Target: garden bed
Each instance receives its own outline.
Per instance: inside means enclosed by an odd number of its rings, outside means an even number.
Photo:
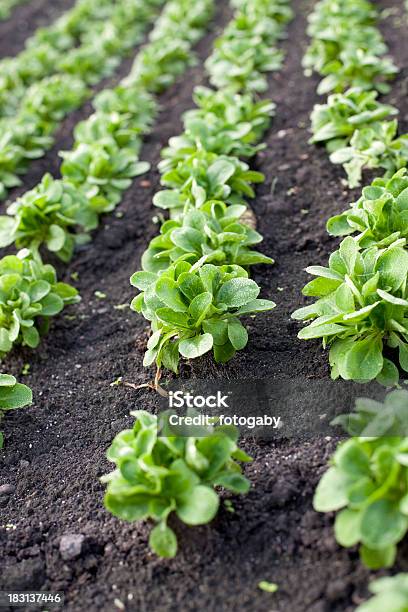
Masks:
[[[235,514],[222,510],[209,526],[190,528],[174,523],[175,531],[181,534],[179,555],[173,560],[159,560],[148,550],[148,525],[126,524],[112,517],[102,506],[103,488],[98,478],[110,469],[104,454],[114,435],[131,423],[130,409],[158,410],[157,396],[150,390],[135,390],[124,385],[110,386],[119,377],[136,385],[148,382],[154,374],[141,366],[149,329],[141,316],[114,306],[129,302],[134,293],[128,282],[149,239],[157,233],[151,196],[159,189],[158,161],[161,147],[181,130],[180,114],[192,106],[192,87],[205,81],[202,62],[208,56],[213,40],[231,15],[224,3],[218,6],[214,29],[197,47],[200,62],[160,98],[161,114],[140,156],[153,164],[150,172],[136,179],[114,214],[105,217],[92,242],[80,251],[66,269],[61,266],[62,280],[69,281],[72,273],[79,275],[76,284],[83,301],[58,316],[36,352],[23,349],[6,360],[7,371],[17,376],[26,362],[31,368],[23,381],[33,389],[35,405],[8,417],[4,426],[8,446],[0,462],[0,482],[15,485],[15,491],[0,509],[0,588],[64,590],[67,610],[114,610],[121,601],[127,610],[281,610],[321,612],[352,610],[366,595],[370,572],[359,563],[357,551],[341,549],[335,542],[330,518],[312,511],[312,493],[334,447],[334,440],[262,442],[246,439],[244,449],[256,459],[245,470],[253,485],[248,496],[234,500]],[[308,144],[309,116],[316,99],[317,79],[304,77],[300,62],[307,44],[306,17],[312,4],[294,1],[295,16],[284,44],[287,54],[283,70],[270,77],[266,95],[277,103],[276,116],[266,137],[267,148],[258,154],[253,167],[267,175],[252,205],[264,240],[261,251],[277,260],[274,266],[257,267],[253,277],[263,288],[263,296],[278,302],[274,312],[249,321],[250,343],[227,366],[217,367],[209,357],[184,366],[180,375],[198,378],[286,380],[289,386],[293,379],[315,380],[329,378],[327,358],[318,341],[307,344],[297,339],[298,324],[290,320],[290,313],[303,303],[301,289],[307,279],[303,269],[310,264],[325,264],[335,242],[325,231],[327,217],[343,210],[352,198],[342,185],[343,170],[331,164],[325,151]],[[380,26],[400,71],[388,100],[400,109],[401,132],[407,132],[408,43],[405,34],[407,25],[392,13]],[[66,119],[57,137],[57,146],[32,166],[21,189],[10,194],[10,198],[34,185],[46,170],[58,175],[57,150],[70,147],[73,126],[91,112],[86,106]],[[63,561],[59,548],[62,535],[84,534],[82,553],[75,560]],[[257,589],[260,579],[276,582],[280,589],[274,596]],[[401,20],[404,13],[403,2],[380,1],[381,9],[396,6]],[[8,23],[9,32],[29,7],[25,5]],[[123,62],[116,76],[126,75],[131,60]],[[405,569],[403,556],[400,550],[399,567]],[[94,292],[107,295],[99,299]]]

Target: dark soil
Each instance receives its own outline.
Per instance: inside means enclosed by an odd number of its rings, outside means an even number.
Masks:
[[[0,22],[0,57],[10,56],[14,56],[21,51],[27,38],[32,35],[37,28],[49,25],[63,13],[74,5],[75,0],[29,0],[28,2],[15,7],[8,19]]]
[[[356,550],[346,551],[335,544],[331,518],[312,511],[312,494],[336,442],[332,439],[291,440],[266,443],[247,439],[244,447],[256,460],[245,470],[254,485],[247,497],[234,499],[235,514],[222,510],[211,525],[193,529],[174,524],[180,536],[180,551],[175,560],[159,560],[148,551],[148,524],[125,524],[111,517],[102,507],[103,487],[97,479],[111,469],[104,454],[114,435],[133,421],[127,415],[132,408],[157,409],[157,396],[151,392],[109,385],[119,377],[139,385],[155,375],[141,366],[148,330],[144,319],[128,310],[117,310],[113,306],[128,302],[134,293],[127,279],[137,269],[148,240],[157,232],[151,200],[160,183],[156,167],[162,145],[181,129],[180,114],[191,106],[192,88],[204,80],[202,64],[192,69],[161,100],[163,111],[141,157],[153,162],[150,173],[136,180],[114,215],[105,218],[91,245],[77,254],[69,268],[60,270],[66,281],[75,271],[83,302],[56,320],[37,352],[19,351],[5,363],[5,370],[18,375],[24,363],[30,363],[30,374],[23,379],[34,389],[35,405],[9,416],[4,423],[7,444],[0,468],[0,484],[9,483],[17,488],[0,510],[0,588],[58,590],[66,592],[66,611],[112,611],[124,604],[126,611],[177,610],[314,612],[351,611],[366,595],[370,573],[361,566]],[[329,376],[327,357],[319,343],[297,341],[298,325],[290,320],[290,313],[304,302],[300,292],[307,279],[303,267],[325,263],[336,242],[325,233],[326,218],[343,209],[354,196],[342,188],[342,170],[330,164],[325,151],[307,144],[309,114],[316,100],[316,80],[303,77],[300,61],[306,45],[305,20],[310,4],[295,0],[296,18],[289,27],[285,67],[271,78],[267,95],[277,102],[276,120],[266,137],[267,149],[258,155],[254,166],[267,176],[253,204],[264,240],[262,250],[277,259],[273,267],[258,267],[254,276],[263,288],[263,294],[279,303],[273,313],[249,321],[250,343],[231,363],[219,369],[208,357],[183,368],[183,375],[198,378],[287,380],[326,380]],[[390,17],[383,25],[384,34],[403,71],[393,85],[392,100],[406,117],[408,46],[405,25]],[[80,558],[64,563],[58,550],[62,534],[83,533],[86,541]],[[279,592],[273,596],[256,588],[260,579],[279,583]],[[198,46],[201,60],[208,54],[214,32]],[[402,17],[402,1],[383,0],[381,6],[397,5]],[[407,556],[401,551],[398,568],[407,569]],[[94,291],[104,291],[107,299],[96,299]],[[225,21],[225,14],[216,21],[219,25]],[[339,382],[339,401],[343,393]]]

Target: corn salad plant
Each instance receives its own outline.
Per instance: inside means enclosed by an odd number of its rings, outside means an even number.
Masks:
[[[79,45],[61,51],[52,70],[53,74],[42,78],[38,73],[32,84],[26,87],[7,81],[4,75],[0,81],[0,100],[4,93],[3,117],[0,121],[0,199],[6,197],[8,188],[21,184],[19,176],[25,173],[31,160],[42,156],[53,143],[53,134],[63,118],[74,109],[78,108],[90,93],[88,86],[96,83],[113,72],[124,55],[141,40],[146,29],[156,16],[158,7],[162,0],[152,0],[134,3],[126,0],[101,6],[94,19],[86,27],[86,21],[79,35]],[[12,78],[17,79],[14,70],[18,68],[12,64]],[[27,75],[23,85],[31,82]]]
[[[385,609],[388,612],[405,612],[408,608],[408,574],[401,573],[390,577],[384,577],[378,578],[370,583],[369,589],[374,596],[357,607],[356,612],[383,612]]]
[[[144,361],[145,365],[155,364],[178,373],[180,358],[196,358],[212,350],[216,362],[225,363],[247,344],[248,335],[240,317],[272,309],[276,305],[269,300],[259,299],[260,287],[247,276],[251,264],[274,262],[270,258],[251,248],[262,241],[262,236],[241,220],[247,208],[247,199],[255,196],[253,185],[264,180],[263,175],[250,169],[247,160],[263,147],[259,142],[274,112],[274,104],[268,100],[259,101],[255,94],[266,89],[266,73],[281,67],[282,54],[275,46],[292,14],[286,1],[245,0],[233,3],[237,10],[232,20],[216,43],[213,52],[206,62],[206,69],[214,89],[200,86],[193,91],[196,108],[183,115],[184,131],[180,136],[172,138],[162,152],[162,160],[159,165],[164,189],[156,193],[153,201],[156,206],[167,211],[170,218],[163,222],[159,236],[154,237],[142,258],[142,270],[132,275],[131,282],[140,292],[130,306],[151,321],[152,331]]]
[[[14,376],[0,372],[0,423],[7,412],[30,405],[32,402],[32,393],[30,388],[25,385],[18,383]],[[0,451],[3,447],[4,443],[4,435],[0,430]]]
[[[314,496],[314,508],[321,512],[337,512],[334,527],[336,539],[341,546],[348,547],[359,545],[361,558],[365,565],[372,569],[392,566],[395,560],[398,543],[402,540],[408,530],[408,446],[407,427],[408,392],[400,390],[389,393],[383,403],[364,398],[357,400],[354,413],[335,418],[333,424],[341,424],[352,437],[339,445],[330,461],[331,465],[319,483]]]
[[[383,93],[389,90],[386,81],[394,77],[399,70],[386,55],[387,48],[377,27],[377,12],[371,3],[365,0],[343,0],[334,3],[329,0],[320,0],[309,18],[308,33],[312,40],[303,60],[307,75],[315,71],[324,77],[318,88],[319,95],[334,92],[325,103],[316,105],[312,114],[312,143],[325,143],[332,162],[343,165],[349,187],[360,186],[364,169],[382,169],[388,178],[401,168],[406,166],[408,157],[408,135],[398,135],[398,121],[391,118],[398,113],[395,108],[377,101],[378,92]]]
[[[4,357],[15,345],[21,345],[33,348],[37,347],[40,341],[40,336],[48,331],[51,318],[63,310],[65,306],[78,302],[79,298],[77,290],[68,284],[57,281],[55,269],[50,264],[44,264],[26,249],[22,249],[17,255],[4,256],[0,261],[0,358]]]
[[[250,483],[242,474],[239,462],[248,462],[252,459],[237,446],[238,430],[234,427],[210,427],[202,437],[178,436],[171,432],[167,435],[158,434],[158,418],[141,409],[130,414],[137,418],[132,429],[124,430],[115,437],[107,453],[108,459],[115,464],[116,469],[101,479],[107,486],[104,502],[107,509],[114,515],[125,521],[139,521],[149,519],[157,523],[150,533],[149,546],[159,557],[175,557],[178,546],[176,534],[167,523],[169,516],[174,512],[180,521],[190,526],[206,524],[213,520],[219,508],[219,497],[214,487],[222,487],[234,493],[243,494],[248,492]]]
[[[387,385],[398,383],[398,369],[392,361],[384,357],[384,346],[398,350],[400,367],[408,372],[408,292],[407,288],[408,268],[408,254],[405,237],[398,239],[385,247],[372,246],[361,250],[351,235],[342,241],[339,249],[330,256],[328,267],[312,266],[305,270],[316,277],[303,288],[303,295],[318,298],[314,303],[294,311],[292,318],[305,321],[310,324],[299,332],[298,337],[305,340],[322,338],[324,347],[330,347],[329,359],[332,370],[332,377],[365,382],[375,379]]]

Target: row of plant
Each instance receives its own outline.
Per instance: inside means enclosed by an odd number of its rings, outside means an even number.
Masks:
[[[303,290],[304,295],[318,298],[315,303],[298,310],[292,315],[296,319],[313,321],[298,334],[302,339],[323,338],[323,346],[330,346],[329,358],[333,376],[364,382],[375,378],[388,387],[399,381],[399,372],[394,362],[384,356],[385,345],[399,350],[399,365],[408,372],[408,300],[407,289],[408,267],[406,213],[408,209],[407,136],[397,137],[397,121],[388,119],[397,114],[396,108],[377,101],[378,93],[388,89],[384,82],[397,72],[391,61],[383,57],[386,47],[376,27],[377,14],[369,2],[324,2],[318,4],[310,20],[309,34],[314,38],[303,62],[306,68],[315,70],[325,77],[319,86],[319,94],[335,90],[326,104],[316,106],[312,114],[312,142],[325,142],[333,163],[343,163],[351,187],[358,185],[364,168],[381,168],[386,170],[385,178],[374,179],[372,185],[363,189],[361,197],[345,213],[332,217],[327,224],[328,231],[334,236],[346,236],[329,260],[329,267],[311,266],[305,270],[316,277]],[[359,545],[362,562],[371,569],[392,567],[396,559],[397,545],[406,534],[408,527],[407,491],[408,441],[406,423],[408,391],[394,391],[386,396],[384,404],[368,399],[358,399],[354,412],[336,418],[333,424],[341,425],[352,438],[340,443],[331,461],[331,466],[321,479],[314,497],[314,509],[323,512],[337,512],[334,529],[337,542],[346,548]],[[358,607],[358,612],[378,612],[384,609],[402,612],[408,607],[408,579],[406,573],[376,580],[369,585],[374,597]]]
[[[248,342],[248,334],[240,320],[242,316],[268,310],[275,306],[272,302],[258,298],[260,288],[248,275],[248,269],[254,263],[272,263],[271,259],[252,249],[263,238],[241,219],[247,211],[246,198],[254,196],[252,184],[263,180],[263,176],[250,170],[244,159],[251,158],[262,146],[259,142],[270,121],[275,105],[269,100],[258,100],[257,93],[266,90],[266,73],[281,66],[282,53],[273,46],[283,33],[283,27],[292,16],[286,0],[235,0],[236,14],[215,44],[215,48],[205,65],[213,88],[197,87],[193,93],[197,108],[184,114],[184,134],[171,139],[160,164],[163,189],[154,196],[154,205],[169,212],[169,219],[162,222],[160,235],[152,240],[142,259],[143,270],[134,274],[130,282],[142,292],[132,301],[132,307],[152,322],[152,331],[144,361],[145,366],[155,363],[177,372],[181,357],[194,358],[212,350],[217,363],[227,361]],[[252,460],[237,446],[238,432],[236,428],[215,427],[203,432],[184,437],[160,424],[155,416],[139,410],[134,428],[118,434],[108,452],[108,459],[116,464],[116,469],[102,480],[108,484],[104,505],[117,517],[130,521],[150,518],[157,524],[150,533],[149,545],[158,556],[173,557],[177,550],[177,538],[166,521],[173,511],[186,525],[204,524],[213,519],[219,507],[219,498],[213,487],[221,487],[235,493],[247,493],[249,484],[237,462]]]
[[[0,21],[8,18],[15,7],[19,5],[27,2],[29,0],[1,0],[0,5]]]
[[[273,309],[273,302],[259,298],[260,288],[248,275],[250,266],[259,263],[273,263],[271,259],[252,249],[263,237],[242,218],[247,212],[246,199],[255,196],[252,185],[265,180],[262,175],[251,170],[247,162],[262,146],[258,143],[269,122],[275,105],[269,100],[258,101],[257,94],[266,90],[266,74],[281,67],[282,53],[274,46],[291,14],[285,1],[241,0],[233,2],[237,12],[221,37],[216,41],[214,50],[205,65],[213,89],[197,87],[193,93],[197,108],[184,114],[184,134],[172,138],[162,154],[163,159],[159,165],[163,189],[155,195],[153,201],[156,206],[167,211],[170,218],[162,223],[159,236],[154,237],[142,258],[142,270],[132,275],[131,282],[140,292],[132,302],[132,308],[151,322],[152,331],[144,361],[146,367],[155,362],[159,370],[162,366],[177,373],[181,358],[196,358],[212,350],[216,362],[225,363],[247,344],[248,333],[240,318]]]
[[[60,20],[51,32],[42,31],[42,38],[39,33],[33,40],[37,43],[33,50],[31,45],[19,57],[0,63],[0,69],[5,71],[0,78],[0,105],[3,117],[0,121],[0,199],[5,198],[9,188],[21,184],[20,176],[26,172],[32,159],[40,158],[52,144],[55,131],[64,117],[82,104],[91,93],[89,87],[112,73],[124,55],[141,40],[148,26],[156,16],[162,0],[132,2],[128,0],[107,3],[87,0],[85,4],[79,4],[74,16]],[[78,23],[77,13],[89,15]],[[27,52],[31,58],[30,63],[26,65]],[[50,47],[54,52],[49,57]],[[45,41],[39,44],[38,38]]]
[[[349,187],[359,186],[364,169],[383,169],[388,179],[399,169],[406,166],[408,155],[408,135],[398,135],[397,108],[378,101],[378,94],[390,90],[386,82],[397,74],[398,69],[386,55],[387,48],[377,26],[378,12],[368,0],[344,0],[334,3],[329,0],[321,0],[309,18],[308,32],[312,39],[303,61],[307,73],[314,71],[324,77],[318,87],[318,94],[332,93],[325,104],[316,104],[312,114],[312,143],[324,143],[333,163],[342,164],[346,173]]]
[[[376,380],[388,386],[398,383],[399,372],[393,358],[396,348],[399,356],[399,366],[408,372],[408,251],[406,245],[408,233],[408,173],[404,167],[392,175],[375,179],[371,185],[363,189],[361,197],[345,212],[330,219],[327,225],[329,233],[336,236],[346,236],[338,250],[330,256],[328,267],[310,266],[305,271],[317,277],[304,287],[303,294],[318,299],[312,304],[298,310],[291,316],[311,323],[299,332],[300,339],[322,338],[324,347],[330,347],[329,359],[332,370],[332,377],[362,381]],[[389,107],[376,103],[376,92],[370,88],[381,87],[382,77],[393,71],[380,68],[384,62],[376,56],[370,40],[377,41],[380,54],[383,50],[376,28],[371,25],[377,14],[366,0],[357,3],[346,0],[332,5],[324,0],[317,7],[311,22],[313,28],[322,27],[321,35],[317,36],[308,52],[307,64],[317,67],[319,50],[323,58],[322,65],[326,66],[327,78],[331,77],[329,54],[333,52],[331,45],[323,38],[335,32],[339,39],[358,45],[359,33],[363,32],[369,55],[376,58],[374,71],[366,71],[365,55],[355,63],[355,74],[364,79],[364,88],[348,90],[345,95],[349,101],[363,100],[366,109],[354,115],[338,107],[337,124],[332,113],[330,121],[321,127],[334,137],[334,142],[338,142],[341,132],[347,140],[346,130],[352,131],[355,123],[381,116],[389,112]],[[351,32],[356,32],[357,41],[353,43],[353,35],[347,35],[351,23]],[[388,346],[393,350],[385,358],[384,351]],[[329,32],[325,34],[323,26],[329,27]],[[337,37],[333,46],[338,50]],[[346,84],[356,85],[353,80]],[[390,66],[388,59],[384,66]]]
[[[21,250],[16,256],[0,259],[0,309],[0,353],[4,356],[14,345],[19,344],[35,348],[40,340],[40,335],[49,327],[43,323],[62,310],[64,306],[79,300],[76,290],[68,285],[57,282],[55,271],[51,266],[42,264],[40,251],[46,249],[57,254],[65,263],[72,257],[74,244],[90,239],[89,232],[97,226],[100,214],[114,209],[135,176],[147,170],[149,165],[138,160],[143,136],[151,128],[158,107],[150,92],[160,92],[170,85],[194,58],[191,51],[193,45],[204,32],[212,14],[213,0],[199,0],[192,9],[188,0],[172,0],[166,6],[152,33],[150,41],[141,49],[130,77],[113,89],[100,92],[95,101],[96,112],[76,127],[73,151],[63,153],[64,161],[61,168],[62,179],[56,180],[47,174],[38,186],[25,194],[9,207],[8,215],[0,218],[1,236],[0,243],[3,247],[13,243]],[[173,35],[178,23],[183,23],[178,39]],[[49,292],[52,296],[54,306],[50,307]]]
[[[357,400],[354,412],[338,416],[332,425],[339,425],[353,437],[340,443],[331,460],[329,468],[320,481],[314,496],[314,508],[320,512],[336,512],[334,531],[337,542],[342,546],[348,548],[359,546],[361,560],[370,569],[390,568],[395,564],[397,546],[408,533],[408,427],[407,423],[408,391],[398,390],[387,394],[384,403],[365,398]],[[358,608],[358,612],[378,612],[383,611],[404,612],[408,606],[408,574],[399,574],[393,577],[379,579],[370,584],[370,590],[376,595]]]

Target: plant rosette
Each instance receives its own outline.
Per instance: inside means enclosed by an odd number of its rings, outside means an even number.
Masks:
[[[50,264],[44,264],[33,256],[27,249],[23,249],[17,255],[5,256],[0,261],[0,357],[4,357],[15,345],[19,344],[33,348],[37,347],[40,341],[40,335],[48,330],[51,317],[61,312],[66,305],[78,302],[80,298],[76,289],[68,284],[57,281],[55,269]]]
[[[242,474],[239,462],[248,462],[252,459],[237,446],[239,431],[233,427],[214,427],[203,437],[188,437],[159,435],[157,417],[141,410],[130,413],[137,419],[132,429],[124,430],[116,436],[107,454],[108,459],[116,464],[116,469],[101,479],[107,486],[104,502],[107,509],[122,520],[135,521],[150,519],[157,523],[150,533],[149,546],[159,557],[175,557],[178,547],[176,533],[166,524],[169,516],[173,511],[183,523],[193,526],[209,523],[216,516],[219,506],[219,498],[214,488],[218,486],[239,494],[248,493],[250,483]]]
[[[342,241],[339,250],[330,256],[328,268],[317,266],[308,267],[305,271],[317,277],[303,288],[303,295],[319,298],[315,303],[293,312],[292,319],[313,321],[298,333],[298,337],[305,340],[322,338],[324,346],[330,346],[329,360],[332,368],[332,377],[364,382],[375,379],[388,386],[398,383],[398,369],[391,361],[383,356],[384,345],[399,349],[399,365],[408,372],[408,296],[407,289],[408,267],[408,255],[405,239],[401,239],[382,249],[374,246],[361,251],[351,236]]]
[[[248,275],[244,268],[236,265],[219,267],[199,261],[193,266],[186,261],[181,261],[158,274],[144,271],[136,272],[131,279],[131,284],[142,292],[132,300],[131,308],[152,322],[152,335],[149,340],[144,362],[146,366],[156,362],[158,368],[163,366],[177,373],[180,358],[196,358],[212,350],[217,363],[223,363],[231,359],[237,351],[243,349],[248,341],[248,333],[240,321],[240,317],[270,310],[276,306],[271,300],[258,299],[260,288]]]
[[[331,461],[331,467],[323,476],[316,490],[313,503],[315,510],[322,512],[337,512],[334,528],[336,539],[341,546],[350,547],[359,544],[361,558],[365,565],[372,569],[392,566],[395,561],[397,546],[408,530],[408,438],[394,433],[407,428],[408,391],[395,391],[387,395],[384,404],[368,399],[358,399],[355,413],[340,416],[332,423],[344,425],[347,431],[359,435],[339,444]],[[394,427],[399,419],[399,427]]]

